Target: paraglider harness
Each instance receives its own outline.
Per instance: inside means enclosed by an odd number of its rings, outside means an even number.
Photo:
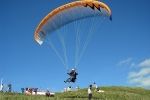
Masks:
[[[77,69],[74,69],[74,72],[70,71],[72,72],[66,74],[70,75],[71,82],[73,82],[73,84],[76,80],[76,75],[78,75],[78,74],[75,70]],[[68,68],[67,70],[69,71]]]
[[[76,75],[78,75],[78,73],[76,72],[71,72],[66,74],[70,75],[71,81],[71,82],[75,82],[76,80]]]

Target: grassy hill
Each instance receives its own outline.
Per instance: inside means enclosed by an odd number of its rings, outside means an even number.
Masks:
[[[150,90],[144,89],[145,88],[135,87],[126,87],[112,86],[109,86],[105,87],[101,87],[100,89],[105,91],[106,92],[100,93],[93,92],[93,96],[92,100],[150,100]],[[87,94],[87,89],[81,89],[81,90],[69,92],[59,93],[57,93],[56,92],[55,97],[48,97],[37,95],[30,95],[18,93],[0,93],[0,100],[87,100],[88,95]],[[93,90],[94,92],[94,89]]]

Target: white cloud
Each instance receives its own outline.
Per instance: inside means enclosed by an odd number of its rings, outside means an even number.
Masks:
[[[127,81],[132,84],[134,83],[138,83],[143,81],[143,78],[141,77],[136,77],[138,78],[134,78]]]
[[[134,71],[132,71],[128,73],[127,82],[131,84],[138,84],[138,86],[149,88],[150,88],[150,59],[146,59],[146,60],[138,64],[138,66],[141,66],[139,67],[133,67],[136,66],[134,62],[133,64],[132,62],[131,67],[138,68],[142,68],[140,70],[136,72]]]
[[[144,67],[150,67],[150,58],[148,59],[147,59],[139,64],[139,66]]]
[[[128,59],[121,61],[117,64],[119,66],[128,64],[132,59],[133,58],[128,58]]]
[[[141,83],[141,86],[150,87],[150,76],[145,78],[144,79]]]
[[[138,72],[129,72],[129,74],[128,78],[138,77],[150,74],[150,68],[144,68],[142,69]]]
[[[140,84],[137,86],[146,87],[150,87],[150,76],[146,76],[148,77],[138,77],[128,80],[128,83],[133,84]]]
[[[131,67],[136,67],[136,64],[134,63],[132,63],[130,67],[133,68]]]

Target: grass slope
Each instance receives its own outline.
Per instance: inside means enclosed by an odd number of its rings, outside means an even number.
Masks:
[[[126,87],[112,86],[108,86],[106,87],[102,87],[99,89],[106,91],[102,93],[97,93],[93,92],[93,96],[92,100],[150,100],[150,90],[144,89],[145,88],[135,87]],[[81,90],[69,92],[59,93],[57,93],[56,92],[55,97],[48,97],[37,95],[30,95],[18,93],[0,93],[0,100],[87,100],[88,95],[87,94],[87,89],[81,89]],[[94,90],[95,89],[91,90],[94,91]]]

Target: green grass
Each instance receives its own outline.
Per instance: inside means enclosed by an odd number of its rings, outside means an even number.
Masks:
[[[93,92],[93,96],[92,100],[150,100],[150,90],[144,89],[145,88],[135,87],[126,87],[112,86],[108,86],[106,87],[102,87],[99,89],[106,91],[102,93],[99,93]],[[87,93],[87,89],[81,89],[81,90],[69,92],[60,93],[56,93],[55,96],[56,97],[48,97],[37,95],[30,95],[18,93],[0,93],[0,100],[88,100],[87,97],[88,97]],[[94,90],[95,89],[91,90],[94,91]]]

